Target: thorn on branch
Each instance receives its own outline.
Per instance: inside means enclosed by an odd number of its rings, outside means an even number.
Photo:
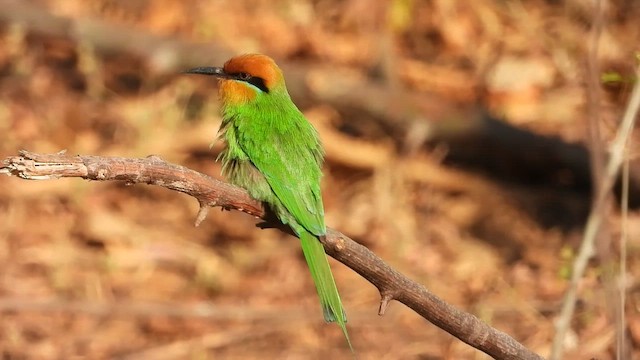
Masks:
[[[394,299],[393,295],[389,292],[385,291],[381,291],[381,299],[379,307],[378,315],[383,317],[389,305],[390,301]]]
[[[215,203],[205,203],[200,201],[199,203],[200,207],[195,221],[195,227],[198,227],[206,217],[208,215],[210,207],[212,207],[216,205]]]

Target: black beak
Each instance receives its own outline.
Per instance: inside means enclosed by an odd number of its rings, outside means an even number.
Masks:
[[[184,73],[193,74],[197,74],[204,75],[213,76],[221,78],[230,78],[230,76],[224,72],[223,68],[217,67],[199,67],[195,68],[184,71]]]

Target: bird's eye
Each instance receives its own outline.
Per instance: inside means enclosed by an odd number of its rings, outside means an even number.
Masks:
[[[238,74],[239,79],[241,80],[245,80],[245,81],[250,79],[251,77],[250,73],[242,72]]]

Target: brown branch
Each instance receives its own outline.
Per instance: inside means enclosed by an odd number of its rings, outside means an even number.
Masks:
[[[26,179],[41,180],[65,177],[78,177],[91,180],[118,180],[133,184],[142,183],[160,186],[187,194],[197,199],[201,206],[197,222],[203,219],[208,208],[212,206],[238,210],[267,221],[272,221],[261,203],[251,198],[244,190],[181,166],[168,163],[156,156],[139,159],[91,156],[73,156],[62,153],[54,154],[36,154],[21,150],[20,155],[4,159],[0,172]],[[477,349],[486,353],[497,359],[543,359],[506,334],[491,327],[474,316],[451,306],[419,284],[394,269],[369,250],[336,230],[329,229],[326,237],[321,240],[328,254],[355,271],[378,288],[381,294],[380,315],[384,314],[389,302],[393,299],[405,304],[430,322]],[[276,228],[282,225],[273,224]]]

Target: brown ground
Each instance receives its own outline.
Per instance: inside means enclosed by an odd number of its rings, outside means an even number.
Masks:
[[[198,204],[184,195],[153,187],[83,181],[75,179],[34,182],[0,176],[0,353],[3,359],[281,359],[351,358],[338,327],[323,323],[314,290],[296,240],[277,231],[255,229],[253,219],[241,213],[212,211],[200,228],[193,227]],[[583,1],[394,1],[388,9],[385,1],[290,1],[48,0],[36,2],[49,12],[76,19],[101,18],[117,26],[190,41],[216,41],[237,53],[257,51],[302,64],[320,61],[363,78],[372,74],[415,92],[431,92],[458,104],[479,102],[512,125],[572,142],[587,142],[585,62],[593,9]],[[449,302],[469,311],[541,354],[548,355],[557,317],[588,204],[588,191],[567,186],[550,190],[539,184],[518,183],[472,167],[439,164],[447,158],[447,143],[430,143],[429,150],[395,151],[398,140],[373,125],[363,113],[315,103],[302,109],[320,130],[328,152],[323,188],[328,224],[363,243],[392,265]],[[213,161],[219,148],[208,149],[220,123],[214,83],[151,67],[149,60],[117,51],[96,55],[89,44],[80,44],[4,22],[0,34],[0,158],[16,154],[18,150],[140,157],[153,154],[217,177],[221,168]],[[384,317],[377,316],[378,294],[370,284],[339,263],[332,264],[350,320],[349,332],[360,359],[480,359],[483,355],[430,324],[400,304],[394,302]],[[608,140],[624,107],[638,50],[640,5],[634,0],[607,1],[600,55],[602,71],[623,77],[604,92],[602,130]],[[617,305],[602,283],[611,282],[603,262],[593,261],[580,287],[580,300],[567,343],[567,359],[614,359],[615,327],[608,313]],[[638,283],[640,218],[632,209],[629,222],[627,322],[630,348],[640,345],[640,324]],[[523,199],[534,199],[555,221],[542,223]],[[616,245],[621,227],[617,209],[607,223]],[[381,164],[371,159],[382,150],[393,154]],[[571,222],[563,220],[566,212],[578,213]],[[343,154],[364,154],[347,161]]]

